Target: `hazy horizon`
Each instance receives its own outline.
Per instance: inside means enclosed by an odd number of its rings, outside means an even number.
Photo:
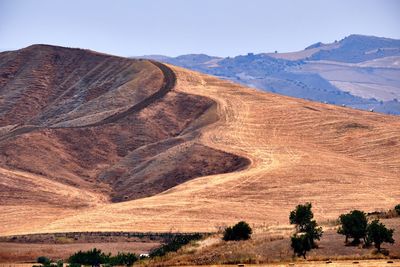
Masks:
[[[122,56],[158,55],[175,56],[184,54],[201,53],[217,56],[232,56],[249,53],[274,52],[289,52],[301,50],[310,45],[317,42],[329,43],[352,34],[370,35],[389,38],[400,39],[400,17],[400,1],[392,0],[380,1],[376,0],[328,1],[307,0],[303,1],[263,1],[259,0],[247,1],[240,0],[198,1],[172,0],[131,1],[123,0],[113,5],[106,1],[65,1],[1,0],[0,5],[0,50],[14,50],[34,44],[46,44],[84,48]]]

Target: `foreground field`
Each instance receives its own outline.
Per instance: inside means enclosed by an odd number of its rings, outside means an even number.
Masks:
[[[118,252],[125,251],[138,254],[147,253],[152,249],[160,245],[158,242],[122,242],[112,243],[108,242],[88,243],[58,244],[43,244],[21,243],[0,243],[0,262],[35,262],[39,256],[45,256],[54,259],[66,259],[71,255],[79,250],[86,251],[94,248],[98,248],[107,253],[117,254]]]
[[[342,260],[344,261],[335,261],[329,264],[324,261],[303,262],[289,263],[282,263],[262,264],[256,265],[248,264],[244,266],[251,267],[259,267],[274,266],[278,267],[299,266],[322,267],[330,266],[331,267],[358,267],[356,266],[365,267],[372,267],[381,266],[396,267],[400,266],[400,262],[397,261],[388,263],[388,260],[370,260],[352,261],[348,261]],[[224,267],[237,267],[237,265],[224,265]],[[9,266],[12,267],[26,267],[24,266]],[[208,265],[211,266],[219,266],[217,265]],[[0,266],[3,267],[9,267],[7,266]],[[195,266],[190,266],[193,267]]]
[[[293,262],[297,265],[309,264],[314,265],[328,262],[342,266],[349,263],[358,262],[360,266],[366,266],[367,260],[378,259],[395,262],[400,265],[400,241],[393,244],[384,244],[382,248],[386,255],[377,253],[374,247],[366,248],[359,246],[345,246],[343,236],[336,233],[336,226],[329,222],[323,223],[324,233],[318,244],[318,248],[307,253],[307,261],[293,256],[293,251],[290,246],[290,237],[293,232],[293,227],[274,225],[253,228],[254,233],[251,239],[246,241],[226,242],[221,240],[221,234],[214,234],[203,239],[186,245],[177,252],[172,252],[161,258],[143,260],[140,264],[154,266],[203,265],[228,264],[272,264]],[[147,253],[165,242],[168,237],[161,234],[119,233],[70,233],[66,234],[45,234],[0,238],[0,263],[14,263],[35,262],[39,256],[46,256],[56,261],[60,259],[65,260],[76,251],[97,248],[105,252],[114,254],[121,252]],[[386,226],[395,230],[394,237],[396,241],[400,240],[400,217],[381,220]]]
[[[374,267],[379,266],[396,267],[400,267],[400,261],[376,260],[372,260],[350,261],[342,260],[340,261],[335,261],[329,264],[324,261],[303,262],[289,263],[283,263],[263,264],[259,264],[255,265],[251,264],[247,264],[244,266],[251,267],[265,267],[269,266],[282,267],[307,266],[314,267],[324,267],[328,266],[333,267]],[[30,267],[33,265],[31,264],[0,263],[0,267]],[[239,265],[222,265],[225,267],[236,267]],[[214,267],[220,265],[201,265],[204,267],[208,267],[212,266]],[[190,267],[196,267],[194,266],[187,266]]]
[[[293,232],[293,228],[275,225],[266,227],[255,228],[254,233],[251,239],[246,241],[226,242],[221,240],[221,235],[215,235],[197,243],[186,247],[179,252],[168,255],[162,262],[163,266],[180,265],[229,264],[270,264],[295,261],[301,263],[304,259],[294,257],[293,251],[290,245],[290,237]],[[393,244],[384,244],[383,248],[388,254],[387,256],[377,253],[375,247],[365,248],[361,246],[346,246],[344,243],[344,236],[337,234],[335,226],[324,224],[324,233],[321,239],[318,243],[318,248],[310,251],[307,255],[307,263],[318,261],[339,261],[348,260],[357,261],[369,259],[378,259],[380,258],[393,259],[399,263],[400,255],[400,241]],[[395,229],[394,236],[394,240],[400,240],[400,217],[389,219],[383,219],[382,222],[390,228]]]
[[[96,54],[101,63],[84,79],[72,71],[62,84],[75,80],[78,94],[85,94],[85,87],[78,82],[92,82],[101,77],[104,84],[111,84],[115,69],[106,64],[111,63],[133,76],[131,81],[116,80],[114,90],[104,85],[102,98],[76,98],[63,93],[47,108],[38,108],[39,116],[25,120],[29,113],[7,113],[2,124],[1,189],[8,196],[1,199],[0,216],[0,235],[28,233],[86,231],[170,231],[179,232],[215,231],[219,226],[233,223],[243,219],[256,226],[277,224],[286,227],[288,212],[301,202],[312,201],[317,221],[335,219],[341,213],[354,209],[372,211],[393,208],[400,200],[400,118],[317,103],[261,92],[177,67],[153,64],[147,61],[135,62]],[[110,109],[105,115],[100,107],[103,99],[123,107]],[[40,128],[27,128],[16,124],[34,123]],[[168,82],[168,76],[175,76],[174,83]],[[10,107],[15,96],[6,99]],[[8,82],[8,90],[18,89]],[[139,94],[134,93],[139,88],[146,89]],[[84,116],[86,111],[92,112],[90,117]],[[87,51],[86,58],[94,56]],[[173,86],[166,91],[165,84]],[[145,82],[154,77],[151,84]],[[140,87],[143,82],[149,87]],[[64,111],[63,102],[68,104]],[[52,53],[62,53],[55,49]]]

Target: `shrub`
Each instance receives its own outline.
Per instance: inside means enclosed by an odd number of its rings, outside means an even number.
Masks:
[[[232,241],[247,240],[251,237],[252,231],[251,226],[250,228],[249,224],[244,221],[241,221],[232,227],[228,227],[226,228],[224,233],[223,240],[228,241]]]
[[[150,257],[159,257],[163,256],[169,252],[173,252],[177,251],[183,246],[189,243],[194,240],[198,240],[202,238],[202,234],[192,234],[190,235],[177,235],[173,237],[172,238],[167,244],[162,245],[162,246],[152,250],[149,254]]]
[[[70,263],[70,267],[73,263],[75,265],[73,266],[81,265],[100,266],[100,264],[108,263],[109,262],[110,254],[106,255],[99,249],[94,248],[94,249],[84,252],[80,251],[70,256],[68,262]]]
[[[39,263],[45,265],[49,265],[51,262],[52,261],[48,258],[44,256],[41,256],[37,258],[37,263]]]
[[[340,234],[345,235],[345,241],[347,244],[349,238],[353,238],[353,244],[359,244],[361,238],[365,239],[367,231],[368,220],[366,214],[362,211],[354,210],[349,213],[340,215],[339,220],[341,224],[337,232]]]
[[[394,230],[392,229],[387,229],[385,225],[379,222],[379,220],[374,220],[368,225],[367,230],[367,242],[370,243],[374,243],[374,244],[378,251],[379,253],[381,250],[381,244],[384,243],[394,243],[393,234]]]
[[[128,253],[118,252],[118,254],[109,258],[109,264],[112,266],[116,266],[116,265],[120,266],[123,265],[128,266],[132,266],[134,262],[135,262],[138,260],[138,256],[137,255],[132,253]]]
[[[398,216],[399,214],[400,216],[400,204],[399,204],[394,207],[396,208],[394,208]]]

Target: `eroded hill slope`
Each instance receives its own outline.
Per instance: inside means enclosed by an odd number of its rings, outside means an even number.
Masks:
[[[208,147],[196,142],[201,121],[207,124],[215,120],[199,119],[216,107],[211,99],[175,91],[176,75],[168,67],[156,62],[126,59],[83,50],[39,45],[13,52],[0,53],[0,66],[2,75],[1,102],[0,154],[1,202],[5,229],[15,229],[20,227],[12,222],[15,212],[25,218],[39,211],[36,207],[60,210],[58,216],[73,213],[79,209],[145,197],[159,193],[176,185],[199,176],[234,171],[248,165],[247,159]],[[48,216],[43,216],[44,221],[48,221]],[[175,159],[169,155],[174,151]],[[178,158],[183,162],[176,165]]]
[[[318,220],[334,218],[342,212],[357,208],[369,211],[392,207],[400,198],[400,187],[398,182],[400,171],[400,118],[317,103],[261,92],[215,78],[176,67],[169,66],[176,77],[176,82],[169,92],[152,104],[129,116],[104,125],[76,128],[72,126],[55,129],[47,125],[33,131],[3,140],[1,144],[3,172],[9,176],[18,175],[24,180],[45,179],[61,185],[50,190],[56,198],[73,188],[92,193],[85,195],[86,207],[73,206],[62,202],[56,204],[37,198],[37,206],[30,202],[37,192],[27,189],[26,201],[20,201],[14,193],[1,209],[2,234],[40,232],[95,231],[214,231],[215,226],[243,219],[256,224],[287,223],[288,211],[301,202],[312,201]],[[36,213],[34,224],[28,225],[18,222],[18,218],[31,216]],[[56,150],[39,164],[43,152]],[[52,216],[53,210],[60,210],[59,214]],[[118,203],[111,203],[110,198],[115,201],[126,200]],[[143,61],[153,67],[154,63]],[[8,151],[2,147],[9,145]],[[82,194],[74,190],[80,198]],[[38,216],[44,212],[46,216]]]

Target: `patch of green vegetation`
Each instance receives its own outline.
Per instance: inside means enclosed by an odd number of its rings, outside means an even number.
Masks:
[[[340,223],[340,226],[337,232],[340,234],[345,235],[345,243],[348,244],[348,238],[353,238],[352,245],[356,245],[360,243],[360,239],[364,239],[364,243],[366,238],[368,222],[367,215],[362,211],[354,210],[349,213],[340,215],[339,219]]]
[[[70,267],[79,267],[83,265],[86,266],[91,266],[93,267],[102,265],[109,266],[132,266],[134,262],[136,262],[139,258],[137,255],[132,253],[118,252],[118,254],[114,256],[111,255],[111,253],[107,254],[104,253],[99,249],[94,248],[94,249],[88,251],[82,252],[84,251],[79,251],[70,256],[68,260]]]
[[[93,248],[92,250],[86,251],[79,251],[70,256],[68,260],[69,263],[74,265],[75,266],[83,265],[98,266],[101,264],[109,263],[110,257],[112,255],[103,253],[100,249]]]
[[[378,220],[374,220],[368,225],[367,230],[367,244],[374,243],[374,245],[378,252],[381,252],[381,244],[384,243],[389,243],[393,244],[394,243],[393,234],[394,230],[386,228],[387,227]]]
[[[38,266],[37,265],[33,265],[33,267],[63,267],[63,262],[64,261],[60,260],[56,262],[53,262],[50,258],[43,256],[41,256],[37,258],[37,263],[42,264]]]
[[[152,250],[149,255],[151,257],[160,257],[165,255],[170,252],[174,252],[178,251],[181,247],[188,244],[192,241],[198,240],[204,237],[200,234],[197,233],[195,234],[175,235],[165,244],[160,247],[157,248]]]
[[[132,266],[134,262],[138,261],[139,258],[138,255],[132,253],[128,253],[118,252],[118,254],[114,256],[110,257],[109,262],[110,265],[113,266]]]
[[[241,221],[235,225],[231,227],[226,228],[224,233],[223,240],[228,241],[233,241],[246,240],[250,239],[252,232],[252,230],[248,223],[247,224],[245,221]]]
[[[316,240],[320,240],[323,234],[322,227],[319,227],[317,223],[313,218],[312,205],[311,203],[306,203],[303,205],[298,205],[294,210],[290,212],[289,219],[290,223],[296,225],[296,232],[291,238],[291,246],[297,256],[302,256],[305,260],[306,256],[306,253],[312,249],[317,247]]]
[[[399,204],[395,206],[394,210],[396,211],[397,215],[400,215],[400,204]]]
[[[381,243],[394,243],[393,234],[394,230],[386,228],[386,226],[377,219],[375,219],[370,223],[368,223],[367,213],[366,215],[363,211],[354,210],[349,213],[340,215],[339,219],[341,224],[339,230],[338,228],[338,233],[346,236],[345,244],[347,242],[349,237],[354,239],[352,243],[356,245],[360,243],[360,239],[362,238],[364,242],[364,246],[367,247],[373,243],[379,254],[381,251]],[[382,213],[377,213],[379,217]],[[376,213],[371,214],[376,216]]]

